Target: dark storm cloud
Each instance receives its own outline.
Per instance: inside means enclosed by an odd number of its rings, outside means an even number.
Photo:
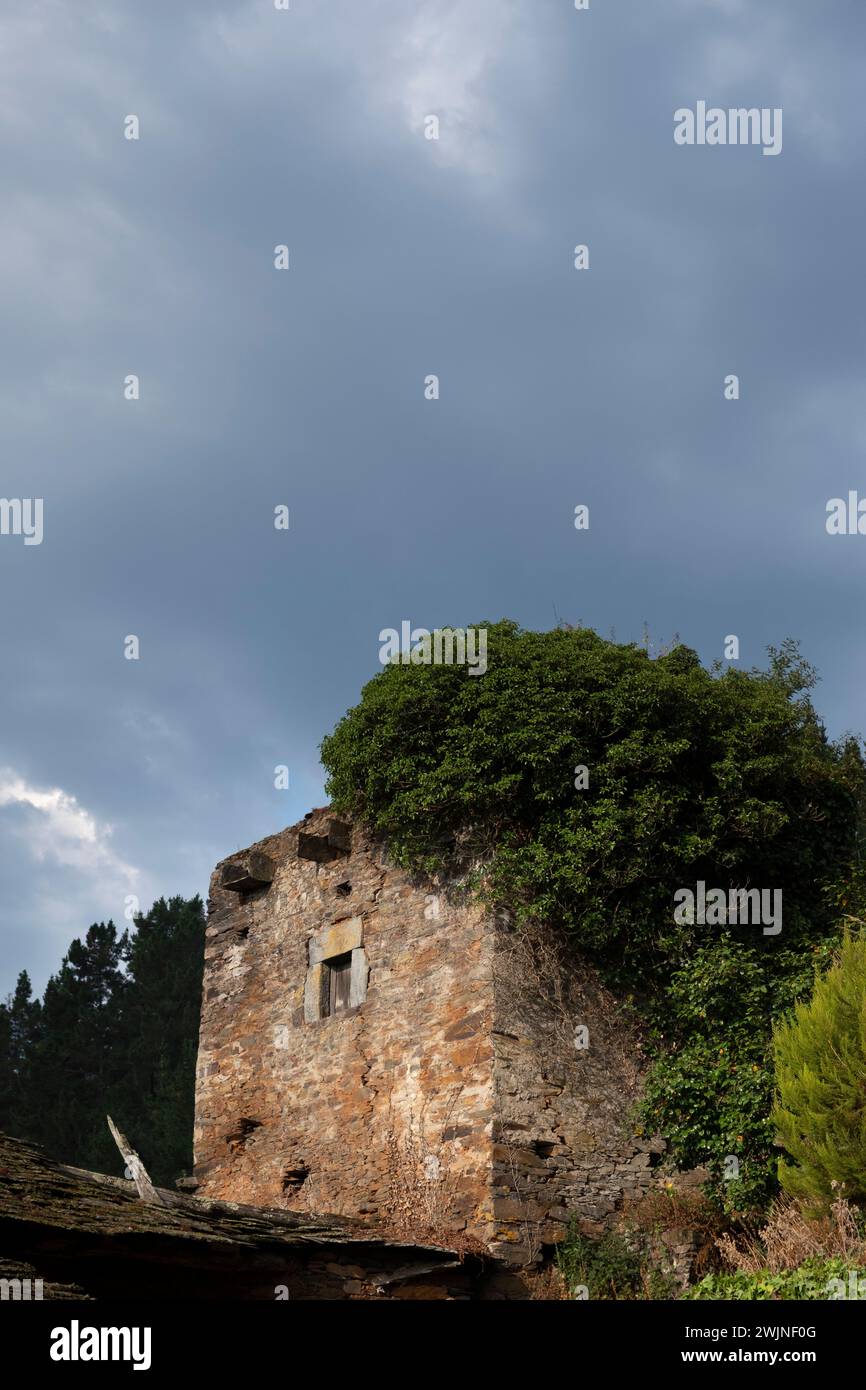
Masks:
[[[294,4],[287,14],[257,3],[43,4],[0,29],[5,188],[0,223],[5,496],[45,498],[45,539],[38,548],[0,537],[4,671],[0,744],[0,881],[4,903],[3,986],[27,965],[41,986],[71,937],[98,916],[122,918],[126,896],[203,890],[214,859],[294,819],[323,798],[317,744],[377,668],[379,629],[510,616],[535,627],[578,618],[624,639],[679,634],[711,660],[737,632],[745,664],[761,660],[765,643],[796,634],[825,677],[817,698],[833,732],[860,725],[862,560],[857,539],[826,536],[825,501],[866,483],[860,235],[863,198],[859,55],[864,23],[858,4],[594,0],[585,14],[564,0]],[[757,148],[677,148],[673,111],[696,103],[784,108],[784,150],[769,160]],[[141,375],[141,401],[122,399],[126,374]],[[590,245],[590,271],[572,269],[574,244]],[[573,530],[577,502],[591,505],[590,532]],[[291,531],[273,531],[273,507],[291,507]],[[290,245],[291,270],[273,270],[273,246]],[[273,790],[274,765],[290,766],[290,792]],[[723,378],[740,375],[741,400],[723,401]],[[441,376],[440,401],[422,399],[426,374]],[[140,636],[141,661],[123,660],[123,638]],[[440,141],[422,138],[428,113],[441,116]],[[140,116],[140,141],[122,138],[127,113]]]

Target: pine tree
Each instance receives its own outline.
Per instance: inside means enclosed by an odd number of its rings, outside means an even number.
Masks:
[[[792,1017],[774,1029],[774,1049],[778,1098],[772,1115],[788,1158],[779,1162],[779,1177],[784,1188],[793,1195],[824,1201],[840,1194],[853,1203],[866,1204],[866,937],[847,935],[835,963],[824,976],[817,979],[811,999],[797,1006]]]
[[[0,1129],[13,1133],[23,1133],[32,1127],[35,1102],[29,1087],[29,1063],[34,1049],[39,1041],[41,1026],[41,1001],[32,999],[32,988],[28,973],[23,970],[19,975],[15,990],[0,1007]]]
[[[134,931],[119,935],[113,923],[92,924],[83,941],[76,939],[46,988],[42,1004],[31,999],[30,979],[22,972],[13,996],[0,1006],[0,1130],[43,1144],[52,1157],[82,1167],[119,1174],[124,1167],[106,1125],[106,1113],[111,1113],[133,1142],[156,1182],[166,1185],[191,1168],[195,1081],[205,923],[202,900],[179,897],[158,900],[147,915],[136,918]]]
[[[147,915],[136,918],[135,930],[130,937],[126,957],[129,973],[129,990],[125,1006],[123,1038],[124,1065],[114,1104],[118,1116],[122,1117],[137,1148],[156,1182],[169,1182],[180,1173],[191,1169],[195,1070],[198,1039],[205,922],[201,898],[186,900],[178,896],[156,901]]]
[[[55,1158],[89,1168],[116,1168],[114,1146],[105,1123],[105,1114],[121,1062],[123,1003],[128,984],[122,968],[128,941],[125,931],[119,938],[113,922],[92,924],[83,941],[74,940],[57,973],[49,979],[43,998],[41,1035],[28,1067],[28,1089],[39,1107],[27,1137],[38,1139]]]

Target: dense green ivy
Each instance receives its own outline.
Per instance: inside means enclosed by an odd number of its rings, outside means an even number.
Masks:
[[[830,1299],[859,1298],[861,1281],[866,1281],[866,1272],[839,1258],[823,1259],[809,1259],[796,1268],[779,1273],[771,1273],[765,1270],[754,1273],[741,1272],[709,1275],[681,1295],[684,1300],[729,1301],[768,1300],[793,1301],[825,1301]]]
[[[703,668],[696,654],[682,645],[654,658],[643,647],[606,640],[587,628],[530,632],[507,620],[486,626],[489,669],[481,676],[460,665],[389,664],[365,686],[360,699],[321,746],[333,805],[363,818],[403,865],[433,871],[462,864],[479,866],[477,888],[491,903],[508,906],[518,921],[543,920],[554,925],[597,961],[609,982],[643,1009],[656,1057],[643,1120],[667,1136],[681,1165],[708,1164],[730,1205],[752,1206],[765,1196],[773,1174],[769,1048],[773,1020],[811,986],[815,966],[826,963],[847,891],[859,867],[865,768],[857,740],[829,741],[807,694],[815,678],[791,641],[772,651],[767,669]],[[782,889],[783,931],[766,936],[759,925],[712,926],[674,922],[674,892],[700,881],[709,887]],[[724,1176],[732,1158],[739,1164],[739,1178]]]

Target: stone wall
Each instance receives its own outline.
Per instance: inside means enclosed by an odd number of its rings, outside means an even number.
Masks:
[[[590,1229],[609,1221],[625,1196],[644,1190],[656,1145],[634,1133],[630,1114],[639,1091],[643,1060],[636,1032],[585,965],[560,960],[551,942],[512,931],[460,897],[454,885],[416,881],[389,863],[358,828],[341,824],[325,809],[219,864],[211,882],[196,1101],[196,1175],[206,1196],[266,1206],[369,1217],[394,1231],[449,1236],[464,1230],[519,1267],[534,1262],[563,1234],[573,1213]],[[334,965],[344,969],[341,1012],[326,1015]],[[575,1047],[576,1026],[586,1027],[588,1047]]]
[[[574,954],[567,955],[550,933],[513,931],[503,924],[498,932],[495,967],[494,1079],[495,1085],[494,1147],[492,1154],[493,1212],[495,1223],[490,1249],[518,1263],[530,1263],[563,1238],[573,1217],[585,1233],[598,1234],[612,1221],[625,1199],[634,1200],[652,1184],[652,1167],[665,1148],[663,1141],[638,1133],[633,1111],[640,1095],[645,1063],[639,1034],[620,1003],[606,990],[591,967]]]
[[[327,809],[217,866],[211,884],[196,1099],[196,1174],[206,1195],[244,1202],[376,1218],[389,1224],[436,1228],[445,1216],[446,1229],[483,1228],[487,1215],[492,1107],[492,929],[479,910],[456,906],[430,885],[418,885],[374,854],[357,827],[340,844],[328,839],[331,820]],[[348,952],[352,956],[354,994],[342,1014],[316,1018],[321,960]],[[272,882],[241,893],[222,886],[223,877],[244,869],[258,853],[275,866]]]

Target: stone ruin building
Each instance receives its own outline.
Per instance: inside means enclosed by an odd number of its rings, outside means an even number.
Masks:
[[[518,1271],[538,1266],[575,1217],[587,1232],[600,1231],[623,1203],[648,1188],[663,1143],[635,1132],[633,1114],[644,1064],[637,1034],[588,966],[562,970],[552,943],[530,939],[483,909],[454,882],[419,879],[392,865],[382,848],[327,808],[219,863],[211,880],[196,1091],[195,1172],[201,1196],[260,1206],[367,1218],[387,1229],[466,1240]]]

